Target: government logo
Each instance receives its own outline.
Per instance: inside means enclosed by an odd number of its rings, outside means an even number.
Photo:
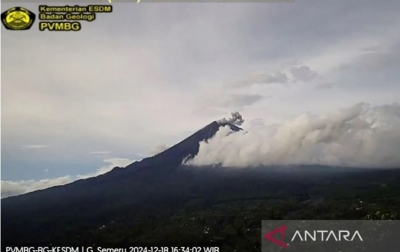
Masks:
[[[32,26],[35,20],[35,14],[30,11],[29,10],[22,7],[14,7],[6,11],[1,14],[1,18],[2,22],[6,29],[11,30],[29,30]]]

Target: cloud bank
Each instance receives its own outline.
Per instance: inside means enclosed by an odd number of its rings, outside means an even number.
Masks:
[[[103,160],[107,165],[101,167],[94,172],[89,174],[73,176],[65,176],[56,178],[39,180],[33,180],[11,181],[1,181],[1,198],[9,197],[27,193],[34,191],[56,186],[68,184],[77,180],[81,179],[85,179],[90,177],[94,177],[108,172],[117,166],[124,167],[135,161],[124,158],[111,158]]]
[[[212,139],[200,143],[200,149],[198,155],[193,159],[186,162],[186,164],[198,166],[205,165],[219,165],[233,167],[244,167],[266,165],[319,165],[378,168],[383,167],[400,167],[400,104],[395,104],[372,107],[368,104],[360,103],[346,109],[342,109],[334,113],[320,116],[305,114],[281,124],[267,125],[258,124],[246,132],[237,132],[231,135],[229,127],[222,127]]]

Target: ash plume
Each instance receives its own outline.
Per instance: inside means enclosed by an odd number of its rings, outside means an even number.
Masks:
[[[226,119],[226,118],[221,119],[217,121],[220,124],[230,123],[238,126],[242,125],[244,122],[244,120],[242,116],[239,112],[232,112],[231,114],[231,118]]]
[[[361,103],[346,109],[342,109],[334,113],[318,116],[305,114],[281,124],[266,125],[248,129],[247,132],[237,132],[231,134],[229,127],[221,127],[214,137],[205,142],[201,142],[198,154],[185,164],[198,166],[207,165],[221,165],[227,167],[247,167],[269,165],[320,165],[350,167],[389,168],[400,168],[400,104],[395,104],[373,107],[367,104]]]

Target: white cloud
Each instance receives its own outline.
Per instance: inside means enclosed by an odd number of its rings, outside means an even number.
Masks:
[[[347,109],[342,109],[337,112],[322,116],[316,116],[304,114],[282,124],[264,126],[260,124],[244,133],[227,134],[231,131],[227,128],[222,128],[213,139],[201,143],[198,155],[187,164],[202,165],[222,164],[224,166],[242,167],[262,165],[315,164],[339,166],[378,167],[400,167],[400,157],[398,153],[400,146],[400,105],[396,104],[375,107],[365,104],[358,104]]]
[[[1,180],[1,197],[3,198],[18,195],[51,187],[68,184],[74,181],[91,177],[94,177],[108,172],[117,166],[124,167],[135,161],[124,158],[111,158],[103,160],[107,165],[101,167],[94,172],[89,174],[84,175],[70,176],[66,176],[55,178],[50,179],[34,180],[10,181]],[[46,173],[49,169],[45,169]]]
[[[1,181],[1,197],[3,198],[23,194],[34,191],[43,189],[60,185],[64,185],[72,182],[75,180],[70,176],[61,177],[52,179],[34,180],[12,181]]]

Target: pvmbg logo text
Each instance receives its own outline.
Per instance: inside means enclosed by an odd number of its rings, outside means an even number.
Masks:
[[[397,250],[400,246],[400,239],[396,238],[400,233],[400,221],[344,221],[340,220],[334,221],[316,221],[312,220],[304,221],[300,220],[280,221],[271,220],[269,221],[262,221],[262,232],[261,236],[262,242],[262,251],[268,252],[279,251],[302,251],[317,252],[321,251],[332,252],[340,251],[345,252],[349,251],[354,252],[370,252],[382,251],[386,248],[389,251]]]

